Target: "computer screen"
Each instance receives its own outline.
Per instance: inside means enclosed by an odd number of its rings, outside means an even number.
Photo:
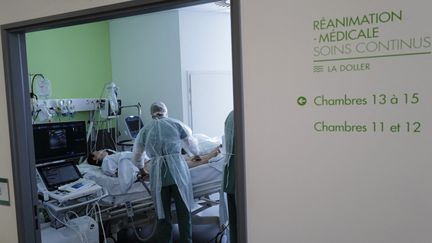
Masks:
[[[51,164],[38,167],[37,168],[41,177],[49,191],[56,190],[60,186],[77,180],[81,178],[81,174],[73,162],[63,162],[55,164]]]
[[[84,121],[75,121],[73,122],[56,123],[36,124],[33,125],[33,130],[36,164],[38,164],[55,161],[75,158],[87,155],[86,129]]]
[[[129,133],[132,138],[136,138],[140,130],[143,126],[143,124],[141,118],[138,116],[128,116],[130,117],[126,117],[125,120]]]

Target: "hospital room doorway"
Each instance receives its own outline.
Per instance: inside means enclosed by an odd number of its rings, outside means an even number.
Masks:
[[[135,140],[139,138],[139,131],[153,120],[150,106],[155,102],[165,102],[168,116],[181,122],[200,153],[200,162],[195,164],[193,148],[182,149],[182,157],[189,164],[194,203],[190,205],[193,242],[228,242],[230,229],[227,204],[222,188],[226,161],[234,152],[226,150],[225,134],[225,121],[231,111],[235,110],[236,146],[237,217],[238,242],[246,242],[246,214],[244,192],[242,98],[240,63],[239,5],[237,1],[173,1],[155,0],[138,3],[133,1],[114,5],[2,26],[9,117],[18,226],[19,242],[95,242],[157,242],[158,215],[153,188],[149,182],[140,178],[140,168],[132,159]],[[173,215],[173,242],[181,242],[178,221],[174,210]],[[150,157],[143,157],[144,165],[155,161]],[[104,157],[98,160],[93,152],[102,151]],[[27,231],[34,228],[33,234]],[[146,172],[151,173],[150,166]]]

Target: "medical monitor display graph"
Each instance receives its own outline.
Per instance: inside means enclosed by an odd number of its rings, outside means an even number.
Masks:
[[[33,124],[33,130],[36,164],[75,158],[87,155],[86,129],[84,121],[76,121],[74,122],[55,123],[37,124]]]

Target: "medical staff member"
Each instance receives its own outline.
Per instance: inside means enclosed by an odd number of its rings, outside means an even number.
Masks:
[[[234,124],[234,113],[232,110],[227,117],[225,121],[224,133],[225,139],[225,147],[226,155],[225,160],[226,162],[224,170],[224,175],[223,188],[226,193],[228,202],[229,225],[230,233],[230,243],[237,243],[237,225],[236,208],[235,185],[235,175],[234,152],[234,143],[235,139]]]
[[[179,121],[168,117],[168,110],[165,104],[161,102],[154,102],[150,108],[152,121],[141,129],[135,141],[133,149],[133,159],[143,176],[147,176],[142,158],[144,150],[151,159],[152,163],[150,171],[150,180],[153,199],[158,219],[158,243],[172,242],[171,206],[171,200],[173,197],[176,208],[180,234],[180,242],[185,243],[192,243],[191,207],[193,202],[193,196],[191,178],[187,163],[181,153],[183,147],[187,148],[193,154],[196,161],[200,160],[198,148],[196,142],[193,138],[190,129],[186,125]]]

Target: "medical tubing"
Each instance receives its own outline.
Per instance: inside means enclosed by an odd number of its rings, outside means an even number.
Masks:
[[[218,241],[218,237],[224,237],[223,236],[223,234],[227,228],[228,228],[229,224],[225,225],[223,225],[223,228],[217,233],[215,237],[211,238],[207,243],[211,243],[214,239],[216,243],[221,242],[221,240],[222,238]]]
[[[100,108],[100,105],[103,95],[104,96],[106,89],[106,87],[112,82],[108,82],[106,83],[105,83],[102,89],[99,97],[99,103],[100,101],[99,106],[99,107]],[[107,105],[106,103],[105,105]],[[99,113],[100,115],[100,111]],[[98,110],[101,111],[99,110],[101,109]]]
[[[101,102],[103,95],[104,97],[105,90],[107,86],[108,85],[112,83],[110,82],[106,82],[108,83],[105,83],[99,97],[98,104],[99,112],[95,112],[94,111],[93,116],[91,119],[95,124],[96,122],[96,131],[95,140],[93,146],[91,146],[91,152],[95,151],[97,146],[98,135],[100,127],[100,125],[99,123],[103,122],[102,120],[101,122],[100,107]],[[96,120],[96,114],[99,114],[97,122]],[[105,119],[107,120],[103,120],[106,121],[109,119]],[[104,105],[108,105],[107,103]]]
[[[66,211],[65,218],[65,222],[67,222],[71,220],[68,215],[70,213],[71,213],[77,218],[81,217],[75,212],[73,211],[68,211],[67,213]],[[88,239],[86,235],[84,233],[83,235],[85,238],[88,243]]]
[[[89,243],[87,238],[86,241],[87,242],[84,242],[84,239],[82,234],[71,226],[71,225],[66,222],[63,221],[58,218],[50,211],[49,207],[46,207],[47,212],[55,219],[61,223],[75,232],[80,238],[81,243]]]
[[[148,237],[146,238],[141,238],[138,233],[136,229],[136,227],[134,221],[133,216],[130,216],[129,219],[131,220],[133,227],[132,225],[135,235],[139,241],[145,242],[149,240],[155,233],[157,228],[157,220],[155,220],[155,222],[153,225],[152,230]],[[149,188],[142,177],[139,177],[138,179],[142,184],[149,194],[151,195],[151,192]]]
[[[68,215],[70,213],[71,213],[77,218],[79,218],[78,214],[76,212],[72,211],[67,211],[69,212],[66,212],[65,216],[68,222],[70,219]]]
[[[232,153],[221,153],[225,156],[227,155],[231,156],[233,156],[236,154]],[[229,158],[225,164],[225,165],[229,165],[231,160],[231,158]],[[227,178],[230,178],[230,172],[229,170],[225,170],[227,171]],[[229,182],[228,182],[224,189],[227,187]]]
[[[86,205],[86,216],[92,217],[93,218],[98,222],[98,217],[97,219],[98,215],[100,219],[100,222],[102,229],[104,240],[105,243],[106,243],[106,234],[104,228],[102,219],[100,206],[98,202],[103,198],[99,198],[98,200],[94,202],[89,211],[89,204]],[[97,210],[96,208],[97,205]],[[94,217],[93,216],[94,214]]]
[[[100,223],[101,226],[104,239],[104,243],[106,243],[106,234],[104,228],[103,223],[100,206],[98,202],[100,199],[97,201],[92,205],[90,211],[88,205],[90,204],[87,204],[86,209],[86,215],[93,218],[93,215],[96,222]],[[99,215],[99,219],[98,217]]]
[[[146,190],[149,194],[150,195],[151,195],[151,191],[147,185],[142,177],[140,177],[139,180],[145,188]]]
[[[144,242],[146,242],[151,239],[154,234],[156,233],[157,225],[157,219],[154,220],[154,223],[152,227],[152,230],[149,235],[145,238],[141,238],[138,233],[136,229],[135,222],[134,224],[133,216],[128,218],[132,221],[132,227],[134,231],[135,235],[139,241]]]
[[[119,132],[117,131],[119,131],[118,118],[116,118],[115,120],[115,124],[114,139],[116,141],[113,141],[114,143],[114,148],[117,148],[118,142],[119,142],[118,139],[119,141],[118,136]],[[111,135],[111,139],[112,141],[112,136]]]
[[[105,230],[104,229],[102,218],[101,211],[99,204],[99,203],[96,202],[95,205],[96,205],[98,209],[97,211],[99,216],[101,228],[102,228],[103,235],[104,239],[104,243],[107,243]]]
[[[102,121],[100,121],[100,119],[94,123],[96,123],[96,133],[94,139],[94,144],[92,144],[92,147],[90,152],[92,152],[96,151],[98,138],[98,135],[100,127],[100,123],[102,123]]]
[[[126,200],[125,205],[128,218],[132,224],[132,227],[134,231],[135,235],[139,241],[143,241],[143,242],[147,241],[151,238],[154,233],[153,229],[151,233],[147,238],[144,239],[140,237],[136,229],[135,223],[133,218],[134,214],[133,209],[131,202],[127,201]]]
[[[31,87],[31,93],[30,91],[31,98],[35,97],[36,99],[37,100],[38,100],[38,96],[34,93],[34,81],[37,76],[38,78],[38,76],[43,78],[44,79],[46,78],[41,74],[34,74],[32,78]]]
[[[41,111],[40,109],[36,111],[36,114],[33,118],[33,122],[35,122],[37,120],[38,116]]]
[[[92,115],[90,119],[93,124],[93,125],[88,128],[91,129],[95,129],[96,133],[95,140],[95,144],[97,143],[97,139],[98,131],[99,121],[96,121],[96,112],[92,112]],[[91,152],[95,151],[95,145],[90,143],[90,147],[91,147],[89,152],[91,153]],[[88,139],[86,140],[90,140],[91,143],[91,131],[89,131],[90,134]]]

